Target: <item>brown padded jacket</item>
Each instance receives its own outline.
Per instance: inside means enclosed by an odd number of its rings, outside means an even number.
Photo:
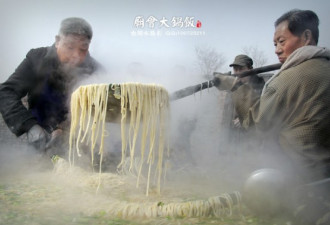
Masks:
[[[249,128],[254,127],[262,133],[271,133],[272,137],[291,160],[295,161],[307,168],[311,168],[317,170],[321,177],[330,175],[329,167],[330,163],[330,62],[328,57],[320,57],[307,60],[297,65],[282,71],[270,82],[261,97],[257,96],[248,85],[242,85],[233,93],[233,97],[237,113],[244,128]]]

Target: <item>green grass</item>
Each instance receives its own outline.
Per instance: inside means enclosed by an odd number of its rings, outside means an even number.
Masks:
[[[112,216],[104,209],[95,210],[90,214],[86,208],[79,208],[79,204],[90,204],[85,202],[84,194],[88,192],[81,189],[74,189],[74,192],[68,194],[63,186],[57,186],[56,183],[40,183],[28,180],[16,180],[12,182],[0,183],[0,225],[79,225],[173,225],[208,225],[212,224],[223,225],[289,225],[285,219],[266,219],[257,217],[252,215],[243,207],[240,213],[236,212],[231,216],[224,216],[223,218],[187,217],[169,217],[147,218],[139,218],[123,219]],[[129,198],[124,194],[117,196],[120,200],[124,199],[129,201]],[[98,201],[92,202],[91,207],[98,207]],[[162,206],[166,203],[162,200],[157,203]],[[94,201],[94,194],[92,198]],[[106,199],[106,206],[108,200]]]

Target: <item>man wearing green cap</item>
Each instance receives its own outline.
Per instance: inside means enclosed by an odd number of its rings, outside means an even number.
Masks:
[[[232,96],[229,91],[226,96],[224,103],[224,109],[222,118],[222,127],[229,129],[226,133],[224,138],[231,143],[230,146],[236,149],[238,144],[244,140],[245,145],[239,147],[250,148],[254,148],[255,146],[254,141],[248,140],[247,139],[252,136],[252,132],[247,133],[246,131],[242,129],[238,116],[235,110],[234,102],[232,100]],[[249,56],[242,54],[235,56],[234,62],[228,65],[233,68],[233,72],[232,76],[235,77],[235,74],[239,73],[253,69],[253,60]],[[241,78],[241,82],[250,84],[252,86],[256,93],[261,94],[262,89],[264,85],[264,79],[256,75],[252,75],[254,76],[249,76]],[[251,146],[253,143],[253,147]]]
[[[249,56],[241,54],[236,56],[234,62],[228,66],[233,67],[233,69],[234,75],[248,70],[253,69],[253,61]],[[263,78],[260,77],[256,75],[252,75],[254,76],[247,76],[240,79],[243,83],[250,83],[256,91],[260,92],[260,94],[265,83],[263,79]]]

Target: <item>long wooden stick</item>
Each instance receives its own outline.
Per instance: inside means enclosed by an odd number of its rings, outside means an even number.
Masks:
[[[180,99],[193,94],[204,89],[209,88],[215,86],[219,83],[219,79],[217,78],[213,78],[215,79],[204,82],[203,83],[187,87],[174,92],[170,95],[170,99],[171,101]],[[241,77],[240,78],[257,74],[265,72],[267,72],[275,70],[280,69],[280,68],[282,64],[278,63],[279,64],[273,64],[266,66],[260,67],[239,73],[238,73],[234,75],[239,77]],[[218,74],[222,74],[215,71],[214,75]]]

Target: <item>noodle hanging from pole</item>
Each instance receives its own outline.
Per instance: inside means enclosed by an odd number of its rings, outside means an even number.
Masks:
[[[136,146],[140,132],[140,161],[138,167],[137,188],[139,185],[143,166],[146,162],[148,167],[146,195],[148,196],[150,187],[151,175],[154,171],[157,175],[157,193],[160,194],[161,178],[163,167],[163,161],[164,149],[167,143],[168,138],[167,133],[167,127],[169,116],[169,96],[167,91],[161,86],[154,84],[124,83],[119,85],[115,84],[111,84],[111,90],[114,90],[114,96],[119,99],[118,88],[120,88],[121,112],[121,128],[122,150],[122,158],[118,168],[122,168],[126,157],[127,148],[129,148],[130,163],[129,170],[132,169],[136,153]],[[78,156],[81,156],[79,146],[80,143],[85,142],[90,145],[91,156],[93,165],[95,147],[97,142],[101,144],[98,153],[100,156],[100,174],[101,169],[104,147],[105,126],[107,109],[107,103],[109,92],[109,84],[99,84],[95,85],[80,86],[71,96],[71,123],[70,138],[69,161],[72,166],[74,163],[74,156],[73,149],[75,148]],[[157,162],[155,172],[153,169],[154,162]]]

